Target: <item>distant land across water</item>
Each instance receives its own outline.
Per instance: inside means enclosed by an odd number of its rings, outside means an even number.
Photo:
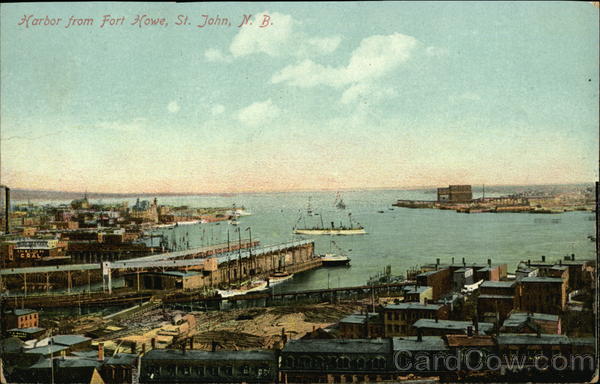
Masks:
[[[238,195],[249,194],[287,193],[308,192],[324,192],[337,191],[337,189],[307,190],[276,191],[268,192],[251,192],[253,191],[232,193],[224,192],[219,193],[187,192],[180,192],[154,193],[150,192],[130,193],[104,193],[80,191],[64,191],[42,190],[22,189],[16,188],[11,190],[11,199],[14,201],[41,200],[45,201],[52,200],[65,200],[81,198],[85,194],[91,199],[133,198],[138,197],[183,196],[220,196],[229,197]],[[485,185],[485,189],[486,193],[500,195],[516,193],[533,190],[538,191],[559,193],[568,191],[576,188],[593,187],[595,183],[566,184],[524,185]],[[436,187],[444,187],[445,185],[437,186],[423,186],[388,188],[360,188],[338,189],[343,192],[376,190],[381,191],[392,191],[396,190],[400,191],[419,190],[426,194],[436,194]],[[484,187],[481,185],[472,185],[473,192],[478,194],[482,192]]]

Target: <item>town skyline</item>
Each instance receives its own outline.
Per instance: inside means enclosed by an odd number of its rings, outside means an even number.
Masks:
[[[587,3],[459,3],[402,3],[374,4],[369,7],[309,4],[293,7],[283,4],[189,4],[72,4],[68,9],[56,4],[2,4],[2,44],[0,122],[2,184],[18,189],[115,193],[229,193],[416,188],[455,184],[523,185],[591,183],[598,179],[598,9]],[[165,18],[168,27],[132,26],[138,15]],[[31,19],[62,17],[70,28],[33,26]],[[73,16],[95,18],[95,26],[73,26]],[[208,25],[208,17],[232,19],[232,27]],[[251,13],[257,25],[238,28],[239,21]],[[110,26],[105,14],[116,20],[123,17],[122,25]],[[176,26],[184,15],[190,18],[190,27]],[[265,14],[273,24],[260,30]]]

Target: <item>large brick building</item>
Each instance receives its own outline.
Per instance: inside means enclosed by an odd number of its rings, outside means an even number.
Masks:
[[[560,314],[565,310],[567,301],[566,286],[564,282],[561,278],[549,277],[526,277],[521,279],[517,288],[517,294],[519,307],[521,311],[530,312],[535,312],[551,314]]]
[[[472,192],[471,185],[451,185],[447,188],[437,188],[437,202],[456,203],[466,203],[472,201]]]
[[[448,307],[444,305],[427,303],[423,304],[413,302],[409,303],[390,304],[384,307],[382,311],[383,316],[384,332],[386,337],[398,336],[415,335],[417,331],[411,326],[414,322],[420,319],[448,319]]]

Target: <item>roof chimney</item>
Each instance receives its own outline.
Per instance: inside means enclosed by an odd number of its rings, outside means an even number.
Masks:
[[[530,266],[531,265],[531,261],[529,258],[527,261],[527,265]]]
[[[451,260],[452,260],[452,265],[454,265],[455,260],[453,256]]]
[[[462,259],[463,266],[466,266],[466,262],[464,256]]]
[[[146,344],[147,343],[143,342],[141,348],[142,346],[141,353],[143,355],[147,354],[146,353]]]
[[[104,361],[104,347],[103,343],[99,343],[98,346],[98,360],[100,361]]]
[[[542,255],[541,258],[542,262],[545,262],[545,255]]]
[[[216,352],[218,342],[217,344],[217,342],[213,340],[211,343],[211,352]]]
[[[487,263],[490,268],[492,264],[491,262],[491,259],[487,259]]]
[[[151,340],[151,345],[152,349],[156,349],[156,340],[157,339],[153,338]]]
[[[192,350],[194,349],[194,339],[195,338],[191,337],[189,339],[190,342],[189,349]]]
[[[422,342],[422,330],[421,328],[417,328],[417,342]]]
[[[575,254],[571,254],[571,260],[574,261],[575,259]]]

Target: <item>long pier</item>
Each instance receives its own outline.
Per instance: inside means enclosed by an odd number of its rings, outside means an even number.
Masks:
[[[18,296],[20,301],[27,300],[22,296],[28,296],[28,276],[46,276],[45,286],[49,286],[50,274],[60,273],[63,277],[66,272],[68,282],[66,298],[70,295],[72,286],[71,274],[75,272],[88,271],[88,286],[90,279],[89,272],[102,270],[103,291],[108,291],[108,298],[112,292],[112,274],[114,270],[127,272],[132,271],[138,275],[137,293],[141,291],[139,274],[154,271],[162,272],[170,270],[181,271],[192,270],[198,272],[193,283],[185,289],[210,289],[220,286],[226,286],[235,282],[264,277],[283,267],[292,274],[321,266],[321,260],[314,255],[314,242],[310,240],[301,240],[259,247],[257,241],[237,244],[237,247],[219,245],[174,252],[170,252],[123,260],[106,261],[101,264],[80,264],[53,266],[6,269],[0,270],[0,280],[3,276],[18,275],[23,279],[23,295]],[[36,300],[60,300],[60,295],[51,295],[48,288],[45,295],[38,295]],[[121,300],[116,297],[106,300],[110,302]],[[89,295],[80,300],[91,300]]]
[[[202,291],[191,292],[171,291],[167,292],[145,291],[130,291],[116,292],[111,295],[102,292],[64,295],[41,295],[24,297],[20,296],[4,297],[4,307],[13,308],[23,305],[32,308],[62,308],[84,306],[102,307],[131,305],[138,304],[143,301],[154,300],[169,304],[183,303],[188,304],[218,303],[224,301],[237,302],[267,300],[272,302],[281,301],[286,299],[297,300],[304,298],[314,298],[325,301],[333,297],[353,295],[358,296],[377,295],[383,291],[392,292],[400,291],[403,286],[415,285],[414,281],[405,281],[400,283],[380,284],[318,289],[275,293],[271,291],[224,298],[206,294]]]

